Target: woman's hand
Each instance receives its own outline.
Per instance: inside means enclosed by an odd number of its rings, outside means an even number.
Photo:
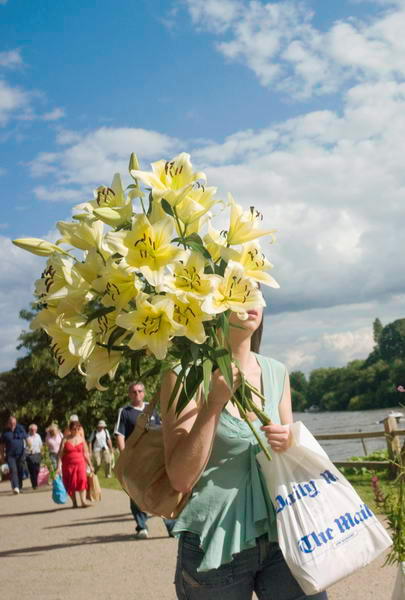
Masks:
[[[219,369],[215,370],[212,375],[211,386],[211,390],[209,396],[209,401],[218,404],[222,407],[230,400],[233,394],[239,386],[241,382],[239,370],[234,364],[232,364],[233,384],[232,392],[229,388],[224,377]]]
[[[61,476],[62,474],[62,468],[60,467],[59,466],[56,470],[55,474],[57,475],[55,476]]]
[[[273,451],[278,452],[282,452],[286,450],[290,447],[292,439],[291,433],[289,425],[284,425],[272,424],[261,427],[261,430],[265,433],[267,440]]]

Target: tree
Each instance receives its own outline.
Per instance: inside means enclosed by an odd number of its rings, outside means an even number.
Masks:
[[[308,382],[305,375],[302,371],[294,371],[290,373],[290,377],[291,393],[293,411],[297,412],[302,411],[306,408],[307,404],[307,397],[306,397],[308,386]]]
[[[383,326],[380,319],[376,318],[373,323],[373,338],[376,346],[378,346],[383,328]]]
[[[379,340],[379,346],[382,359],[389,363],[397,359],[405,359],[405,319],[399,319],[385,326],[382,331]]]

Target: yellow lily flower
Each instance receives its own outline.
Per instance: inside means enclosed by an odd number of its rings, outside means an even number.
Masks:
[[[92,285],[94,281],[100,276],[100,273],[104,268],[105,263],[99,251],[94,248],[86,252],[85,259],[83,262],[77,262],[74,267],[74,268],[89,285]],[[104,257],[107,253],[103,253]]]
[[[264,230],[258,229],[258,221],[262,219],[262,215],[251,206],[249,211],[244,211],[240,205],[236,204],[230,193],[229,196],[230,204],[231,208],[230,225],[226,238],[227,244],[232,245],[242,244],[265,235],[272,235],[276,230]]]
[[[94,288],[103,295],[102,304],[106,306],[114,306],[119,310],[125,308],[131,300],[134,300],[138,293],[142,288],[142,283],[135,273],[135,268],[129,266],[123,259],[119,262],[110,259],[105,267],[101,271],[101,276],[93,282]]]
[[[232,251],[235,255],[234,260],[244,266],[245,270],[245,275],[261,283],[274,288],[279,288],[280,286],[271,275],[265,272],[273,267],[272,263],[269,262],[261,250],[260,244],[256,241],[254,241],[244,244],[241,252]]]
[[[37,238],[20,238],[12,241],[12,243],[17,246],[36,255],[43,256],[50,256],[55,253],[64,254],[62,255],[70,256],[67,252],[58,246],[45,240]]]
[[[55,357],[59,365],[58,373],[59,377],[64,377],[74,368],[78,366],[83,361],[87,360],[94,349],[96,341],[96,335],[94,329],[85,325],[85,321],[82,317],[72,318],[68,320],[64,319],[64,315],[59,315],[56,320],[54,325],[48,326],[46,330],[48,334],[52,339],[51,344],[51,350]]]
[[[188,250],[184,253],[182,258],[175,263],[174,267],[169,267],[171,274],[165,277],[165,281],[162,290],[173,293],[178,296],[184,301],[190,296],[201,299],[206,296],[211,292],[213,286],[209,275],[204,274],[205,261],[202,255]]]
[[[90,250],[94,248],[100,248],[103,234],[103,223],[98,221],[89,222],[83,221],[69,223],[61,221],[56,224],[63,237],[56,243],[65,243],[83,250]]]
[[[110,187],[100,186],[94,191],[94,201],[83,203],[73,207],[78,210],[84,210],[85,213],[75,215],[74,218],[78,220],[85,220],[89,220],[89,216],[93,216],[107,224],[114,227],[130,221],[132,217],[132,203],[131,199],[126,197],[122,184],[120,175],[116,173],[113,178],[112,183]]]
[[[97,346],[92,353],[84,365],[79,365],[79,372],[86,377],[86,389],[89,390],[96,388],[97,390],[104,391],[108,389],[100,384],[100,378],[105,375],[108,375],[111,381],[113,379],[122,357],[122,353],[117,351],[108,352],[107,349]]]
[[[141,272],[150,284],[156,286],[162,284],[166,266],[174,261],[182,254],[182,250],[171,245],[170,241],[173,229],[173,222],[170,217],[162,219],[152,225],[147,217],[141,213],[134,220],[132,231],[109,232],[105,238],[104,247],[112,253],[116,252],[125,258],[129,266],[135,267],[137,271]]]
[[[126,313],[121,313],[116,320],[117,325],[134,333],[127,344],[133,350],[147,348],[154,354],[156,358],[161,360],[165,358],[170,340],[173,336],[182,331],[182,326],[177,323],[173,318],[174,304],[172,300],[166,296],[153,296],[150,302],[147,295],[140,292],[136,300],[137,310]]]
[[[189,192],[192,188],[194,183],[199,180],[206,180],[205,174],[200,172],[193,172],[189,154],[185,153],[181,153],[170,161],[161,160],[151,164],[152,168],[152,172],[148,172],[137,170],[131,170],[130,172],[133,177],[142,181],[143,183],[152,188],[152,194],[154,199],[158,199],[165,198],[172,206],[176,206]]]
[[[226,238],[218,231],[213,228],[209,222],[208,226],[208,230],[207,234],[203,237],[204,244],[210,254],[213,261],[216,262],[222,257],[222,251],[226,246]]]
[[[182,331],[176,335],[182,335],[194,342],[201,345],[206,339],[206,333],[204,327],[203,322],[212,319],[212,315],[204,312],[201,308],[201,301],[189,295],[186,302],[181,301],[177,296],[172,296],[174,304],[174,319],[178,324],[182,326]]]
[[[212,279],[216,278],[216,285],[212,294],[207,297],[202,304],[202,310],[210,314],[217,314],[225,311],[229,309],[234,312],[241,314],[246,313],[248,310],[266,305],[263,296],[256,283],[251,278],[247,277],[243,266],[239,263],[233,261],[229,261],[224,274],[223,278],[218,276],[211,276]]]
[[[217,188],[213,187],[205,187],[201,185],[198,187],[193,187],[187,195],[176,207],[177,217],[186,225],[190,225],[199,219],[209,211],[211,207],[217,203],[217,201],[213,196],[215,195]]]
[[[90,285],[81,275],[77,268],[78,265],[74,265],[72,260],[63,256],[55,255],[47,260],[47,265],[40,279],[35,282],[35,293],[41,303],[45,303],[50,307],[58,307],[58,313],[65,312],[70,314],[75,314],[80,311],[80,307],[94,296],[90,289]]]

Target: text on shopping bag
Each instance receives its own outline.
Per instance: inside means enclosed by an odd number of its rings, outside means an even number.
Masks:
[[[341,534],[345,534],[375,515],[365,503],[359,507],[359,511],[352,513],[347,512],[343,515],[336,517],[330,527],[325,528],[325,530],[315,533],[314,531],[300,538],[298,542],[298,546],[301,552],[308,554],[321,547],[333,540],[338,543],[342,543],[348,537]]]
[[[301,500],[305,497],[314,498],[322,492],[317,485],[315,480],[312,479],[307,482],[303,482],[293,485],[291,492],[284,497],[278,494],[275,498],[279,506],[276,509],[276,513],[280,512],[285,508],[290,506],[296,502]],[[334,475],[328,470],[327,470],[319,474],[327,484],[335,483],[339,478]]]

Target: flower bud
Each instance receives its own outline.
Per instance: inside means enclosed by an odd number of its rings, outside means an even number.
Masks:
[[[65,255],[69,255],[65,250],[54,244],[45,240],[38,238],[19,238],[21,239],[12,240],[13,244],[36,255],[43,256],[50,256],[55,253],[60,253]]]

